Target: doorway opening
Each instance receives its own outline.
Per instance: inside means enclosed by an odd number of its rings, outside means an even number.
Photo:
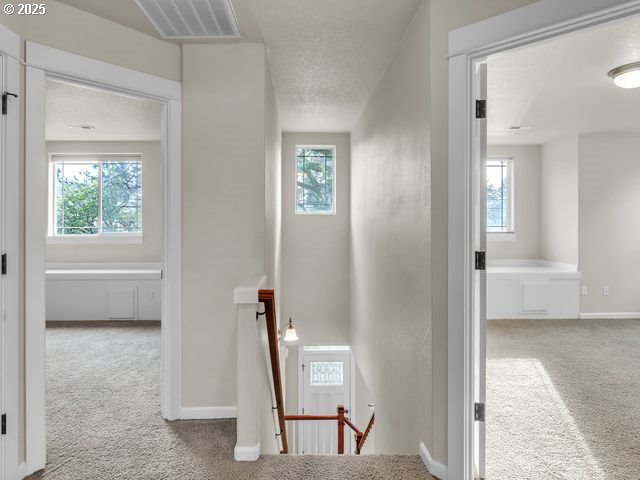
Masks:
[[[125,431],[139,418],[160,417],[160,360],[162,251],[163,247],[162,224],[163,213],[161,104],[157,101],[108,91],[54,78],[46,78],[46,156],[42,166],[47,172],[46,307],[47,455],[53,461],[75,455],[89,462],[96,447],[69,449],[69,445],[79,446],[94,432],[103,430],[100,447],[126,443]]]
[[[174,82],[44,46],[27,42],[26,94],[26,203],[25,207],[26,325],[27,469],[30,473],[44,468],[46,460],[45,366],[46,320],[107,320],[140,322],[144,318],[162,319],[159,338],[144,338],[157,347],[158,353],[147,352],[159,374],[160,406],[158,417],[173,420],[181,417],[181,343],[180,334],[181,274],[180,83]],[[155,118],[152,129],[155,134],[148,151],[131,144],[125,145],[107,133],[119,132],[128,143],[140,139],[125,135],[149,135],[131,125],[146,118]],[[50,337],[55,344],[54,353],[70,347],[62,329],[53,329]],[[79,343],[85,349],[90,336],[109,350],[109,333],[96,330]],[[91,105],[105,114],[93,120],[88,110],[82,119],[76,114]],[[135,268],[131,268],[134,252],[146,256]],[[148,170],[145,158],[155,158],[155,167]],[[101,358],[99,349],[88,353],[97,361]],[[60,366],[75,357],[58,358]],[[144,208],[150,206],[157,210],[149,216]],[[112,262],[115,251],[121,256],[119,262]],[[146,244],[147,232],[156,239]],[[145,197],[152,197],[151,205],[145,205]]]
[[[355,418],[355,389],[354,380],[355,364],[350,347],[346,346],[298,346],[299,355],[298,384],[298,410],[301,415],[324,415],[335,414],[338,406],[343,406],[345,415]],[[309,421],[311,422],[296,422],[294,434],[297,438],[296,443],[297,450],[300,454],[325,455],[338,454],[338,432],[335,422]],[[344,453],[353,453],[354,447],[350,429],[344,429]]]
[[[634,451],[640,445],[635,438],[640,426],[633,421],[635,409],[623,399],[640,394],[635,338],[640,337],[640,311],[634,279],[640,265],[635,254],[640,235],[631,219],[640,200],[640,174],[635,161],[640,142],[638,91],[618,87],[607,73],[619,66],[635,61],[639,45],[631,32],[640,30],[640,18],[635,15],[487,58],[488,77],[487,242],[487,478],[526,478],[530,466],[542,477],[632,477],[639,467]],[[603,403],[620,415],[602,412]],[[633,431],[627,438],[619,432]]]
[[[451,477],[467,479],[485,477],[485,421],[490,418],[490,407],[486,403],[486,357],[487,271],[484,266],[492,260],[485,257],[487,234],[487,170],[487,119],[484,112],[492,116],[491,106],[487,107],[485,65],[499,54],[504,55],[550,39],[558,39],[566,35],[587,32],[590,28],[637,15],[640,11],[640,2],[626,2],[613,6],[608,2],[598,2],[589,6],[571,1],[560,5],[545,0],[452,33],[450,47],[450,108],[449,195],[449,406],[448,473]],[[558,292],[536,278],[517,289],[522,313],[538,313],[550,310],[551,302],[544,295]],[[507,127],[526,132],[536,125],[528,125],[521,118]],[[606,66],[598,67],[592,64],[592,74],[597,72],[608,82]],[[549,77],[551,82],[565,71],[561,69]],[[563,98],[555,98],[555,108],[560,108]],[[573,83],[578,86],[583,77],[578,76]],[[508,226],[508,219],[497,226]],[[501,151],[500,156],[513,156]],[[528,91],[529,98],[537,92]],[[578,264],[582,270],[583,263],[581,258]],[[563,274],[576,275],[576,271]]]

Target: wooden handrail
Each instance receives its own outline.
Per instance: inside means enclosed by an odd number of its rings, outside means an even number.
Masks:
[[[364,432],[359,437],[356,432],[356,454],[359,455],[371,431],[375,421],[375,412],[373,412],[367,427]]]
[[[286,415],[285,418],[286,421],[338,421],[338,415]]]
[[[373,426],[375,419],[375,413],[373,413],[366,429],[364,433],[360,431],[352,421],[344,415],[346,412],[344,406],[340,405],[337,408],[337,415],[285,415],[284,419],[287,421],[336,421],[338,424],[338,455],[344,454],[344,426],[346,425],[354,431],[355,441],[356,446],[355,451],[355,455],[360,455],[363,446]]]
[[[270,358],[276,403],[276,407],[278,415],[278,422],[280,430],[279,434],[282,444],[281,454],[288,454],[288,447],[284,408],[279,349],[278,344],[279,340],[278,335],[278,327],[275,310],[275,295],[273,290],[260,290],[258,296],[259,302],[263,303],[265,308],[264,314],[266,321]]]

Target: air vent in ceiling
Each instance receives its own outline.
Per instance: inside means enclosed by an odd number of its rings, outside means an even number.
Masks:
[[[226,39],[241,38],[241,34],[235,13],[230,0],[136,0],[137,3],[164,39]]]

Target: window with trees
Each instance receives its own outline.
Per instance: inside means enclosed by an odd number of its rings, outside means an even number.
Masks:
[[[335,214],[335,147],[320,147],[305,146],[296,148],[296,214]]]
[[[108,235],[142,234],[142,165],[140,156],[86,156],[65,156],[52,156],[51,168],[52,182],[51,236]]]
[[[492,158],[487,161],[486,175],[487,179],[487,233],[513,233],[513,163],[512,159],[506,158]]]

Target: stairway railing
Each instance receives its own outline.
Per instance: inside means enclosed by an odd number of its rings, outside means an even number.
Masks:
[[[354,432],[355,442],[355,454],[359,455],[370,433],[375,421],[375,413],[373,413],[365,431],[361,432],[346,415],[345,407],[341,405],[337,406],[337,415],[285,415],[282,382],[280,366],[279,333],[275,305],[275,295],[273,290],[258,290],[258,301],[264,304],[264,312],[260,312],[256,315],[265,317],[266,322],[270,361],[276,405],[272,408],[277,411],[278,425],[281,432],[275,435],[280,437],[282,447],[279,453],[284,454],[289,454],[286,425],[286,421],[336,421],[338,428],[338,455],[344,455],[344,431],[346,425]]]
[[[280,454],[288,454],[288,445],[285,418],[282,382],[280,366],[279,339],[278,327],[275,309],[275,295],[273,290],[260,290],[258,296],[258,301],[264,304],[265,310],[262,314],[266,321],[270,360],[272,372],[273,384],[276,403],[275,408],[278,415],[278,423],[280,431],[276,436],[280,436],[282,446]]]
[[[365,432],[361,432],[345,414],[346,411],[344,406],[340,405],[337,408],[337,415],[287,415],[284,417],[286,421],[333,421],[337,422],[338,440],[337,447],[339,456],[344,454],[344,435],[345,425],[353,430],[355,439],[355,454],[359,456],[363,447],[375,421],[375,414],[373,412]]]

